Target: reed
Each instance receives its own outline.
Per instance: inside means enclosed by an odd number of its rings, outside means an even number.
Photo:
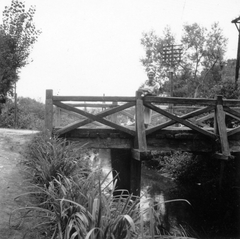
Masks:
[[[156,204],[150,199],[150,205],[145,211],[140,209],[140,204],[141,198],[133,196],[124,190],[117,190],[115,188],[117,177],[112,179],[109,183],[108,177],[111,172],[106,175],[102,174],[101,168],[96,168],[92,171],[89,163],[89,159],[84,148],[80,146],[65,140],[55,138],[47,139],[39,134],[27,147],[25,165],[30,174],[33,185],[27,194],[19,195],[19,197],[24,197],[34,195],[36,199],[28,206],[19,208],[13,212],[10,221],[15,214],[20,214],[22,220],[31,218],[36,221],[35,226],[31,229],[38,231],[39,238],[64,239],[103,239],[164,238],[159,229],[161,223],[159,219],[159,212],[156,208]],[[150,219],[146,222],[143,218],[143,213],[148,213]]]

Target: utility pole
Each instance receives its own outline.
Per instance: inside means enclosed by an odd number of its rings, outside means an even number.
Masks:
[[[237,56],[236,64],[235,75],[235,89],[237,89],[237,84],[239,76],[240,60],[240,17],[237,18],[231,21],[233,22],[230,23],[234,23],[238,31],[238,41]]]
[[[17,95],[16,82],[15,83],[15,87],[14,102],[14,106],[15,104],[14,111],[14,127],[16,130],[17,126]]]
[[[169,67],[170,83],[170,96],[173,97],[174,87],[173,77],[174,69],[179,63],[181,60],[182,50],[182,46],[180,45],[167,45],[163,46],[163,61],[166,66]]]
[[[163,61],[165,65],[169,68],[169,72],[170,88],[170,97],[173,97],[174,91],[174,84],[173,79],[174,69],[179,63],[181,61],[182,49],[181,45],[166,45],[164,46],[163,47]],[[169,105],[170,109],[170,112],[173,113],[173,105],[171,104]]]

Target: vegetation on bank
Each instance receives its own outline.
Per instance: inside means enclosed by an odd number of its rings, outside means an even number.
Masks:
[[[31,218],[35,221],[35,227],[31,229],[37,233],[38,238],[88,239],[139,238],[164,238],[163,235],[167,234],[169,238],[177,238],[177,236],[187,236],[183,230],[179,235],[171,235],[164,229],[159,216],[158,205],[148,198],[149,207],[143,210],[140,206],[140,198],[128,194],[128,192],[115,190],[114,184],[115,180],[108,182],[108,175],[102,175],[101,167],[93,169],[94,160],[90,160],[91,154],[80,145],[61,139],[54,138],[47,139],[43,134],[39,134],[26,146],[23,164],[28,175],[28,179],[32,186],[29,189],[29,193],[19,196],[29,200],[27,207],[20,208],[12,214],[20,214],[23,220]]]

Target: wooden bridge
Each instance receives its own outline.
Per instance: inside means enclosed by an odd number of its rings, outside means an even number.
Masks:
[[[123,181],[122,186],[137,196],[140,191],[141,169],[141,161],[147,158],[151,150],[174,150],[201,153],[211,153],[213,156],[223,160],[227,160],[231,159],[233,153],[240,152],[240,126],[237,125],[240,120],[240,114],[238,108],[240,105],[240,100],[227,100],[218,95],[215,99],[163,97],[149,96],[142,97],[140,91],[133,97],[87,96],[54,96],[52,90],[46,90],[46,99],[45,130],[48,135],[56,134],[60,137],[64,137],[70,140],[86,143],[90,148],[107,149],[111,149],[111,155],[112,165],[120,174],[120,178]],[[61,126],[60,121],[61,110],[75,115],[80,119],[67,125]],[[152,117],[152,125],[146,129],[144,125],[144,121],[143,117],[144,107],[150,108],[154,113]],[[230,119],[234,120],[236,126],[226,127],[226,116]],[[124,115],[124,119],[128,119],[128,122],[121,122],[120,115]],[[90,113],[90,109],[94,109],[94,113]]]

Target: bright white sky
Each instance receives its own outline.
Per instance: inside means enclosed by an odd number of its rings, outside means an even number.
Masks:
[[[234,0],[25,0],[27,6],[36,5],[35,25],[43,31],[34,47],[31,56],[32,62],[22,70],[17,87],[18,96],[30,97],[44,102],[46,89],[53,89],[55,95],[71,95],[120,96],[133,96],[140,84],[146,80],[146,75],[139,61],[144,54],[140,41],[143,32],[154,30],[159,36],[168,24],[178,39],[180,38],[183,24],[196,22],[203,26],[208,27],[215,22],[219,22],[225,36],[229,39],[228,44],[227,59],[236,58],[238,34],[236,27],[230,22],[240,15],[240,0]],[[0,15],[6,5],[10,5],[11,0],[0,0]]]

